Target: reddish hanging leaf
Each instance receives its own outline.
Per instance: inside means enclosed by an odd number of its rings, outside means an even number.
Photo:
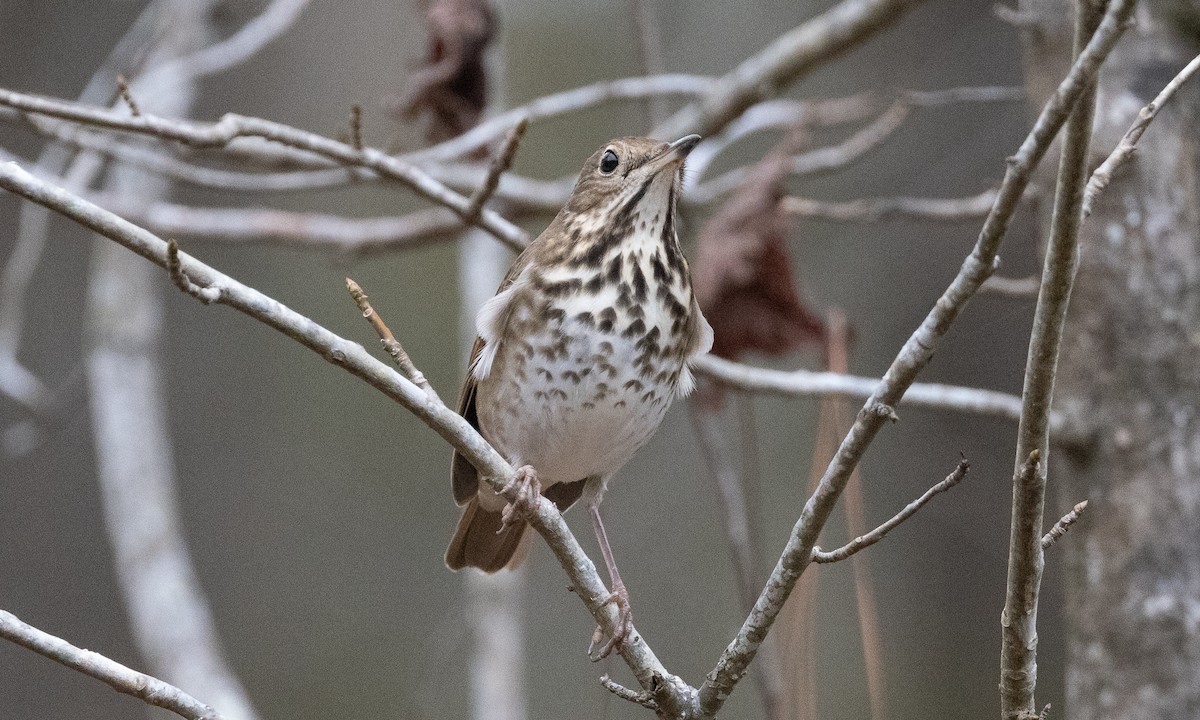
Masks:
[[[796,141],[794,137],[784,141],[751,171],[741,185],[705,226],[698,239],[698,254],[693,277],[696,296],[715,333],[714,354],[734,360],[747,350],[776,355],[794,350],[807,341],[821,341],[825,334],[825,325],[820,315],[806,306],[798,294],[786,240],[792,221],[781,208],[782,186]]]
[[[496,33],[496,16],[486,0],[433,0],[427,11],[429,42],[424,67],[412,77],[400,106],[402,114],[411,118],[427,113],[430,119],[425,133],[429,142],[438,142],[458,135],[476,125],[486,105],[488,84],[484,60],[485,50]]]

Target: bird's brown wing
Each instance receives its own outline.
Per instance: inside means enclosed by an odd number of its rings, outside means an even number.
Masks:
[[[473,346],[458,404],[458,412],[472,427],[481,432],[476,405],[477,381],[474,372],[474,367],[485,345],[485,338],[477,337]],[[460,506],[465,504],[477,494],[479,478],[477,469],[464,457],[456,451],[452,459],[452,490],[455,501]],[[526,248],[515,260],[497,290],[497,295],[503,293],[511,287],[529,261],[530,248]],[[498,324],[501,328],[507,319],[505,312],[497,315]]]
[[[470,501],[478,492],[478,470],[464,457],[455,450],[452,461],[452,489],[455,502],[461,506]],[[479,431],[479,424],[476,406],[476,393],[477,383],[472,372],[472,368],[484,345],[484,339],[477,337],[472,350],[466,378],[459,398],[458,413],[473,427]]]

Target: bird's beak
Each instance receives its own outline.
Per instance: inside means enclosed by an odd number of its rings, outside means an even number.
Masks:
[[[682,163],[687,156],[701,140],[701,136],[696,134],[690,134],[671,143],[659,154],[646,163],[647,168],[655,174],[666,167]]]

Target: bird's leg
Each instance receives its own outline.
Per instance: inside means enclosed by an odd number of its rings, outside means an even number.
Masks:
[[[534,468],[529,465],[520,466],[514,476],[502,489],[501,494],[505,496],[516,489],[516,497],[514,501],[508,503],[502,510],[502,520],[501,527],[497,534],[505,532],[516,518],[529,512],[532,507],[537,503],[541,493],[541,485]]]
[[[619,574],[599,511],[598,498],[589,498],[587,504],[598,543],[610,576],[611,586],[611,593],[605,604],[614,603],[618,610],[618,617],[613,636],[599,650],[598,654],[592,655],[593,648],[603,639],[602,628],[598,625],[588,649],[588,655],[594,662],[604,658],[627,639],[632,630],[632,618],[629,594]]]

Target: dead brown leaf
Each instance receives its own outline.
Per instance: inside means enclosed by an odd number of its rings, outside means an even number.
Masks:
[[[427,9],[428,43],[425,64],[410,80],[404,97],[399,104],[402,114],[409,118],[427,115],[426,138],[433,143],[454,137],[476,125],[484,110],[487,100],[488,81],[484,59],[486,49],[495,35],[497,23],[494,11],[486,0],[433,0]]]
[[[741,185],[709,221],[700,235],[693,279],[697,300],[715,332],[714,354],[733,360],[748,350],[777,355],[795,350],[807,341],[822,341],[825,335],[825,324],[820,314],[810,309],[802,300],[798,291],[786,242],[792,221],[780,206],[789,160],[798,141],[794,135],[782,143],[753,168]]]

